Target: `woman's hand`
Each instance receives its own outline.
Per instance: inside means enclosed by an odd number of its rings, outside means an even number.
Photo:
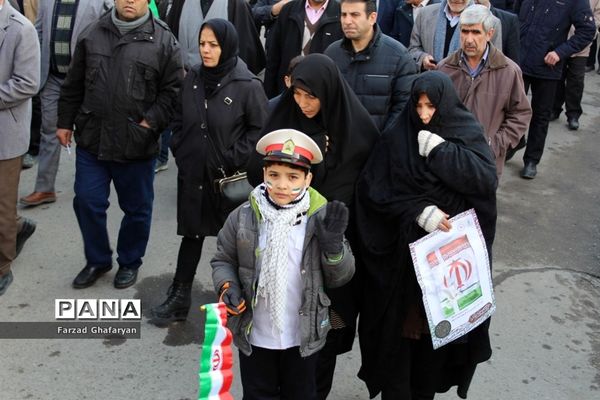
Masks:
[[[449,215],[440,210],[436,205],[430,205],[432,206],[425,207],[421,214],[417,217],[416,221],[423,229],[429,233],[433,232],[434,230],[438,229],[444,232],[448,232],[452,228],[452,224],[449,220]]]
[[[436,134],[426,130],[421,130],[418,134],[419,154],[424,157],[427,157],[432,150],[437,146],[445,141],[443,138]]]

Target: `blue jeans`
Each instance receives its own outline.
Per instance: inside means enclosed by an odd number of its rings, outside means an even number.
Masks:
[[[112,251],[108,237],[106,211],[109,206],[110,184],[112,180],[117,193],[119,205],[124,214],[120,227],[117,244],[117,261],[120,267],[135,269],[140,268],[144,256],[150,232],[154,194],[153,188],[154,170],[154,160],[126,163],[98,160],[96,156],[80,148],[76,148],[76,171],[74,187],[75,194],[73,205],[82,235],[87,265],[103,266],[112,264]]]
[[[160,150],[159,154],[157,158],[158,163],[165,163],[168,161],[169,149],[171,134],[172,133],[170,129],[166,129],[161,133],[160,140]]]

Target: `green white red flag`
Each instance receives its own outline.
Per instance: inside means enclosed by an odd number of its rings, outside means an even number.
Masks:
[[[233,359],[231,347],[232,339],[232,334],[226,326],[227,317],[226,308],[224,303],[214,303],[201,306],[206,312],[205,335],[199,365],[199,395],[198,400],[234,400],[229,391],[232,383],[233,377],[232,367],[233,363]]]

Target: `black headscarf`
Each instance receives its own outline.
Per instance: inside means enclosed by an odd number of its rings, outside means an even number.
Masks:
[[[416,222],[417,217],[428,205],[434,205],[451,216],[471,208],[475,208],[491,256],[491,247],[495,232],[496,214],[496,202],[495,191],[497,183],[494,160],[479,123],[460,101],[450,80],[445,74],[434,71],[421,74],[413,83],[410,99],[398,119],[388,127],[375,147],[357,183],[356,215],[360,238],[360,254],[365,267],[365,300],[363,304],[359,333],[363,362],[359,375],[367,384],[372,395],[378,391],[389,376],[399,372],[390,366],[389,352],[397,348],[408,309],[422,303],[408,244],[427,234]],[[470,356],[469,363],[479,362],[490,355],[487,323],[469,334],[468,342],[479,349]],[[427,158],[420,155],[417,137],[420,130],[429,130],[446,140],[434,148]],[[416,111],[416,105],[422,92],[426,94],[436,109],[429,125],[423,124]]]
[[[295,101],[292,88],[283,93],[280,100],[271,113],[263,129],[262,135],[278,129],[287,128],[297,129],[307,134],[320,146],[324,156],[324,162],[313,168],[314,177],[312,186],[319,191],[329,200],[340,200],[348,204],[352,204],[356,180],[374,144],[379,137],[378,129],[368,113],[359,101],[340,73],[334,62],[327,56],[320,54],[310,54],[297,64],[292,74],[292,85],[296,85],[314,95],[320,100],[321,108],[319,114],[313,118],[309,118],[304,115]],[[329,139],[329,147],[325,149],[326,135]]]
[[[206,94],[210,96],[218,84],[236,65],[239,51],[239,42],[237,32],[233,24],[226,20],[218,18],[214,18],[203,23],[200,30],[200,34],[205,27],[210,27],[214,33],[221,48],[221,52],[217,66],[209,68],[203,65],[200,71],[200,75],[204,81]]]

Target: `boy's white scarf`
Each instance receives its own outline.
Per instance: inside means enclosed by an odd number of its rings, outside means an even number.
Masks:
[[[310,205],[310,196],[306,189],[299,195],[300,201],[277,209],[270,203],[265,194],[266,189],[265,185],[259,185],[252,194],[256,201],[264,223],[263,232],[267,235],[266,244],[262,258],[261,266],[256,295],[264,298],[274,327],[279,332],[283,331],[287,288],[288,253],[289,235],[292,228],[298,220],[298,215],[306,212]]]

